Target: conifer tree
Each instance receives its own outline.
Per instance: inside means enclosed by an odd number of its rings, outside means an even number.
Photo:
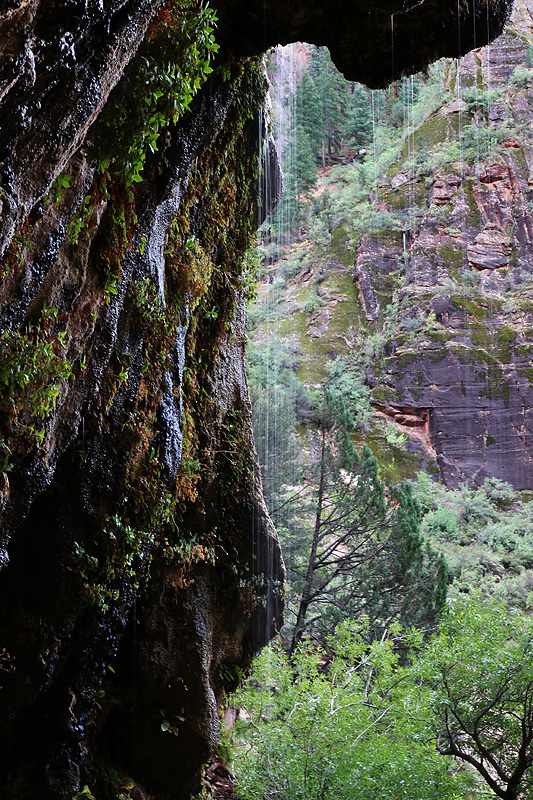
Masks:
[[[327,48],[311,47],[309,68],[304,74],[297,90],[297,111],[300,124],[309,136],[314,151],[324,167],[331,164],[333,155],[339,149],[343,134],[349,97],[349,85],[338,71],[332,62]]]
[[[280,532],[291,552],[289,576],[294,618],[290,647],[292,654],[306,631],[323,641],[342,619],[368,615],[370,628],[376,637],[395,620],[404,624],[433,625],[446,598],[447,569],[443,558],[423,543],[419,530],[421,509],[409,486],[387,487],[379,475],[378,462],[366,445],[359,454],[353,443],[352,436],[360,415],[365,413],[365,387],[355,371],[341,359],[336,359],[330,367],[328,379],[324,383],[317,409],[318,426],[315,441],[315,458],[305,488],[291,498],[293,513],[286,530]]]
[[[347,111],[347,117],[344,129],[344,135],[352,147],[357,148],[363,148],[371,144],[373,135],[373,127],[371,101],[367,92],[362,85],[357,83],[352,85],[352,92],[349,98],[349,103]]]

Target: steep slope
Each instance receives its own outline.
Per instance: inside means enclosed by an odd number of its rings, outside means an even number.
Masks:
[[[323,171],[308,203],[308,217],[291,250],[282,244],[282,258],[267,270],[275,284],[262,284],[258,295],[264,305],[252,314],[252,339],[260,342],[275,334],[293,354],[300,380],[311,388],[322,379],[326,362],[337,355],[355,356],[366,373],[375,414],[372,430],[364,437],[378,455],[390,481],[412,476],[420,467],[440,476],[451,488],[467,477],[480,486],[487,475],[511,482],[516,489],[531,489],[533,478],[532,438],[533,400],[531,380],[533,225],[531,210],[532,104],[532,6],[519,2],[504,34],[488,47],[478,49],[458,62],[441,62],[428,77],[398,84],[386,93],[367,98],[375,125],[374,140],[358,153],[340,152],[346,164]],[[388,128],[378,124],[380,114],[390,114]]]
[[[417,141],[431,165],[430,179],[420,177],[408,156],[390,168],[379,190],[378,201],[386,210],[398,212],[409,243],[405,253],[406,270],[394,298],[396,329],[386,334],[380,360],[369,372],[374,398],[383,412],[406,426],[410,416],[426,418],[442,477],[451,487],[467,476],[480,484],[489,475],[511,482],[518,489],[531,488],[533,478],[532,439],[531,333],[533,244],[533,223],[530,206],[531,121],[530,70],[525,68],[532,37],[531,18],[517,30],[518,12],[505,34],[491,46],[466,57],[459,66],[454,93],[412,134],[416,154]],[[371,300],[364,286],[366,276],[372,286],[376,247],[393,264],[405,258],[402,232],[365,235],[359,245],[356,269],[362,296],[367,298],[367,314]],[[462,132],[461,146],[444,151],[458,128]]]

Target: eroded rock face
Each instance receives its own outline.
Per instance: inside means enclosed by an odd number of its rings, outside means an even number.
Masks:
[[[163,5],[163,0],[28,0],[5,0],[0,11],[0,40],[3,44],[0,56],[0,182],[2,189],[0,213],[0,255],[35,202],[50,189],[52,182],[84,140],[88,128],[105,103],[109,93],[138,46],[154,13]],[[488,0],[489,20],[484,2],[472,0],[459,6],[452,0],[430,0],[407,4],[402,0],[355,4],[340,0],[326,4],[316,0],[287,4],[276,0],[265,3],[233,0],[217,0],[213,4],[219,14],[219,39],[225,54],[235,58],[260,54],[273,45],[302,40],[329,47],[338,66],[348,78],[381,87],[405,72],[414,72],[443,55],[457,56],[499,34],[511,8],[511,0]]]
[[[505,0],[492,0],[488,3],[489,21],[487,25],[487,4],[477,2],[457,3],[440,0],[383,0],[347,2],[338,0],[325,4],[319,0],[297,0],[289,5],[281,0],[267,0],[261,3],[229,0],[215,0],[223,21],[220,40],[239,53],[251,54],[264,51],[266,47],[300,41],[327,46],[337,67],[348,79],[362,82],[375,88],[386,85],[403,73],[418,71],[432,61],[444,56],[457,57],[475,47],[480,47],[500,33],[513,5]]]
[[[217,741],[217,699],[238,681],[254,653],[281,625],[283,566],[276,537],[263,502],[243,366],[246,277],[242,261],[253,225],[266,212],[255,205],[258,141],[267,139],[260,113],[266,91],[260,67],[242,58],[277,42],[305,38],[330,45],[341,67],[353,76],[377,84],[457,45],[456,3],[425,2],[409,9],[399,2],[368,5],[337,4],[268,4],[265,35],[263,3],[219,2],[221,60],[232,58],[203,88],[188,113],[166,128],[135,187],[87,159],[83,146],[112,89],[137,51],[162,3],[142,0],[4,0],[0,5],[0,293],[2,399],[0,403],[0,741],[0,795],[11,800],[71,798],[84,783],[99,797],[113,797],[125,783],[136,782],[135,795],[186,797],[198,787],[199,770]],[[271,145],[262,148],[270,165],[269,202],[275,202],[281,180]],[[491,36],[501,27],[507,3],[490,2]],[[462,48],[471,44],[470,16],[461,22]],[[525,217],[522,238],[529,236]]]
[[[199,771],[218,739],[217,697],[238,680],[254,652],[272,636],[281,623],[283,568],[276,536],[265,509],[251,431],[249,403],[243,364],[246,299],[240,260],[252,229],[256,189],[253,171],[261,128],[258,114],[267,87],[260,67],[238,67],[230,78],[213,80],[196,99],[192,113],[166,137],[163,164],[147,165],[147,180],[134,192],[107,175],[98,176],[80,154],[69,162],[70,187],[49,197],[9,253],[3,282],[1,314],[9,336],[2,340],[5,373],[15,355],[14,373],[28,370],[28,389],[9,384],[15,411],[3,406],[3,456],[10,455],[2,479],[2,641],[15,671],[2,675],[2,739],[9,741],[0,758],[0,780],[4,797],[70,797],[89,777],[79,773],[83,759],[94,791],[111,792],[105,764],[154,791],[188,793],[198,788]],[[58,396],[47,409],[37,359]],[[163,728],[162,708],[179,728],[179,738]],[[85,217],[78,217],[81,198],[87,198]],[[27,714],[33,716],[31,742],[27,733]],[[33,412],[43,403],[44,424]],[[83,227],[74,234],[71,219]],[[32,587],[21,596],[17,586]]]
[[[487,118],[481,118],[479,108],[466,108],[453,97],[425,121],[416,135],[434,137],[433,141],[446,142],[460,114],[464,130],[488,130],[502,141],[497,160],[488,152],[452,164],[423,177],[398,167],[401,180],[394,173],[384,184],[380,201],[384,208],[406,209],[404,233],[383,232],[364,237],[358,252],[356,274],[364,261],[373,292],[378,290],[385,275],[379,253],[387,252],[390,260],[406,263],[402,287],[395,296],[395,331],[383,345],[383,359],[368,372],[378,409],[389,408],[389,417],[403,426],[399,418],[405,408],[429,410],[429,436],[443,480],[452,488],[467,478],[478,484],[491,475],[511,483],[516,489],[529,489],[533,483],[532,436],[533,375],[531,365],[533,240],[531,208],[531,137],[523,122],[532,118],[530,91],[510,79],[514,69],[525,64],[528,45],[521,35],[532,36],[532,6],[519,3],[506,33],[491,47],[466,56],[461,63],[462,79],[468,86],[474,75],[497,94]],[[415,197],[421,220],[412,226],[407,210]],[[522,132],[506,138],[498,129]]]

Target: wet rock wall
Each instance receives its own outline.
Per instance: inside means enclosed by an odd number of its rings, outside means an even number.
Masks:
[[[80,153],[65,166],[71,185],[52,192],[25,224],[24,235],[6,255],[3,280],[3,370],[9,402],[2,405],[2,528],[1,637],[7,655],[1,683],[3,749],[0,770],[3,797],[70,797],[85,783],[109,796],[126,777],[154,791],[186,794],[198,788],[199,771],[218,739],[217,697],[237,682],[255,650],[268,640],[280,624],[283,569],[275,532],[265,510],[251,432],[249,403],[244,370],[246,274],[243,256],[253,231],[261,109],[266,87],[261,65],[247,64],[212,79],[197,98],[190,114],[166,136],[161,161],[146,165],[146,178],[135,190],[109,174],[97,174]]]

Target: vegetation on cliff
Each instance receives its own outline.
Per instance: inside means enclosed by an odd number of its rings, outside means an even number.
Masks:
[[[215,69],[215,14],[203,0],[68,0],[5,0],[0,11],[0,323],[0,572],[0,794],[8,800],[140,799],[190,796],[199,786],[200,768],[216,745],[219,729],[217,701],[240,681],[254,651],[280,628],[284,572],[277,538],[263,502],[244,369],[244,306],[251,279],[246,253],[253,228],[276,196],[277,164],[263,117],[265,82],[258,54],[267,43],[300,30],[321,41],[343,42],[337,56],[360,76],[381,84],[389,78],[390,55],[398,71],[425,62],[437,52],[456,52],[456,23],[462,24],[463,46],[473,42],[481,12],[496,27],[506,18],[507,0],[459,4],[428,0],[397,16],[391,37],[391,13],[405,10],[404,0],[393,0],[360,17],[346,0],[337,0],[324,16],[322,0],[295,0],[288,15],[285,1],[270,0],[268,25],[256,24],[264,10],[261,2],[218,1],[222,60]],[[368,134],[370,119],[361,88],[344,133],[342,86],[325,53],[315,52],[329,79],[319,84],[320,129],[302,126],[309,140],[300,150],[308,171],[305,190],[311,197],[313,148],[319,146],[321,163],[332,162],[343,134],[357,144]],[[419,506],[410,489],[389,489],[384,540],[400,539],[395,577],[409,577],[406,550],[424,562],[418,527]],[[373,458],[363,451],[364,466],[378,500],[385,494]],[[358,381],[354,394],[363,423],[368,407],[368,388]],[[270,187],[270,200],[255,208],[256,179]],[[303,227],[298,179],[291,197]],[[502,352],[509,353],[514,341],[508,330],[502,332]],[[315,402],[297,390],[311,417],[317,412]],[[410,43],[420,29],[426,34],[415,51]],[[318,292],[307,299],[309,313],[319,305]],[[263,175],[258,175],[258,151],[265,160]],[[369,47],[384,57],[368,60]],[[333,221],[325,202],[325,226]]]

